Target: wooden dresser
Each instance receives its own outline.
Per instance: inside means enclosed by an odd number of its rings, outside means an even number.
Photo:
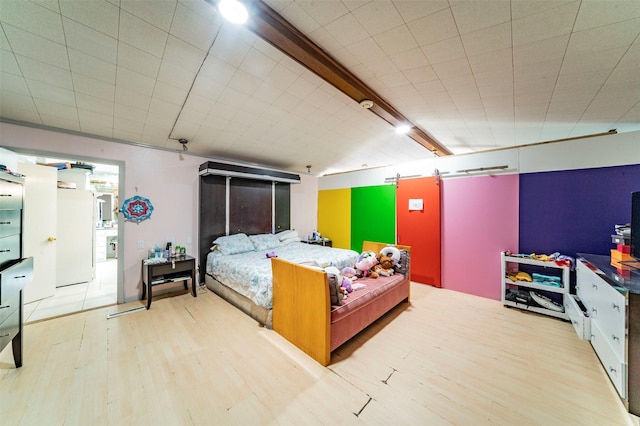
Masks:
[[[22,366],[23,290],[26,284],[30,282],[33,276],[33,258],[23,258],[22,239],[23,179],[9,174],[0,174],[0,350],[4,349],[11,341],[16,368]]]

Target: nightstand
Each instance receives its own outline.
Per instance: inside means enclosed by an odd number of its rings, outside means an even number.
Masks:
[[[156,263],[153,259],[149,259],[149,263],[146,259],[142,261],[142,282],[143,286],[142,299],[146,297],[148,291],[147,304],[146,309],[149,309],[152,301],[152,288],[155,286],[175,282],[184,281],[184,288],[188,290],[187,281],[190,279],[192,283],[192,293],[193,297],[197,297],[196,286],[196,279],[195,258],[191,256],[186,255],[184,256],[179,256]]]
[[[319,245],[324,246],[332,247],[332,240],[331,240],[327,238],[322,238],[319,240],[302,240],[303,243]]]

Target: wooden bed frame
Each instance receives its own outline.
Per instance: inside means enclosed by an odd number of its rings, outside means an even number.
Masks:
[[[277,332],[324,366],[329,365],[331,352],[344,342],[332,345],[331,340],[332,327],[328,277],[324,271],[296,264],[277,258],[272,258],[273,292],[273,330]],[[384,304],[385,312],[404,300],[409,302],[410,267],[407,274],[402,281],[403,286],[399,292],[380,297],[370,304],[380,303]],[[369,250],[377,253],[389,244],[364,241],[363,246],[363,252]],[[385,313],[382,312],[367,324],[352,332],[350,338]],[[395,247],[411,252],[409,246],[395,245]],[[366,306],[356,312],[362,313],[367,310]]]

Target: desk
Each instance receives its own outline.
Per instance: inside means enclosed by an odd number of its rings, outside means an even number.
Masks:
[[[195,258],[187,255],[180,256],[157,263],[145,263],[146,259],[142,261],[142,280],[143,288],[142,299],[145,299],[148,290],[147,304],[146,309],[149,309],[152,301],[152,290],[153,286],[181,281],[184,281],[184,287],[188,290],[187,280],[191,279],[192,285],[192,293],[193,297],[197,297],[196,286],[196,279]]]

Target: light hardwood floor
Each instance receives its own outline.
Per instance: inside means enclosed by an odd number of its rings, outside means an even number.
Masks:
[[[500,302],[412,283],[412,304],[403,304],[335,352],[328,368],[321,367],[272,331],[258,326],[255,322],[207,290],[195,298],[187,294],[154,300],[152,309],[108,319],[106,314],[142,305],[138,302],[95,310],[26,325],[24,367],[15,370],[10,349],[0,353],[0,423],[4,425],[265,425],[269,424],[476,425],[636,425],[638,419],[627,414],[588,342],[579,340],[570,323],[503,307]]]

